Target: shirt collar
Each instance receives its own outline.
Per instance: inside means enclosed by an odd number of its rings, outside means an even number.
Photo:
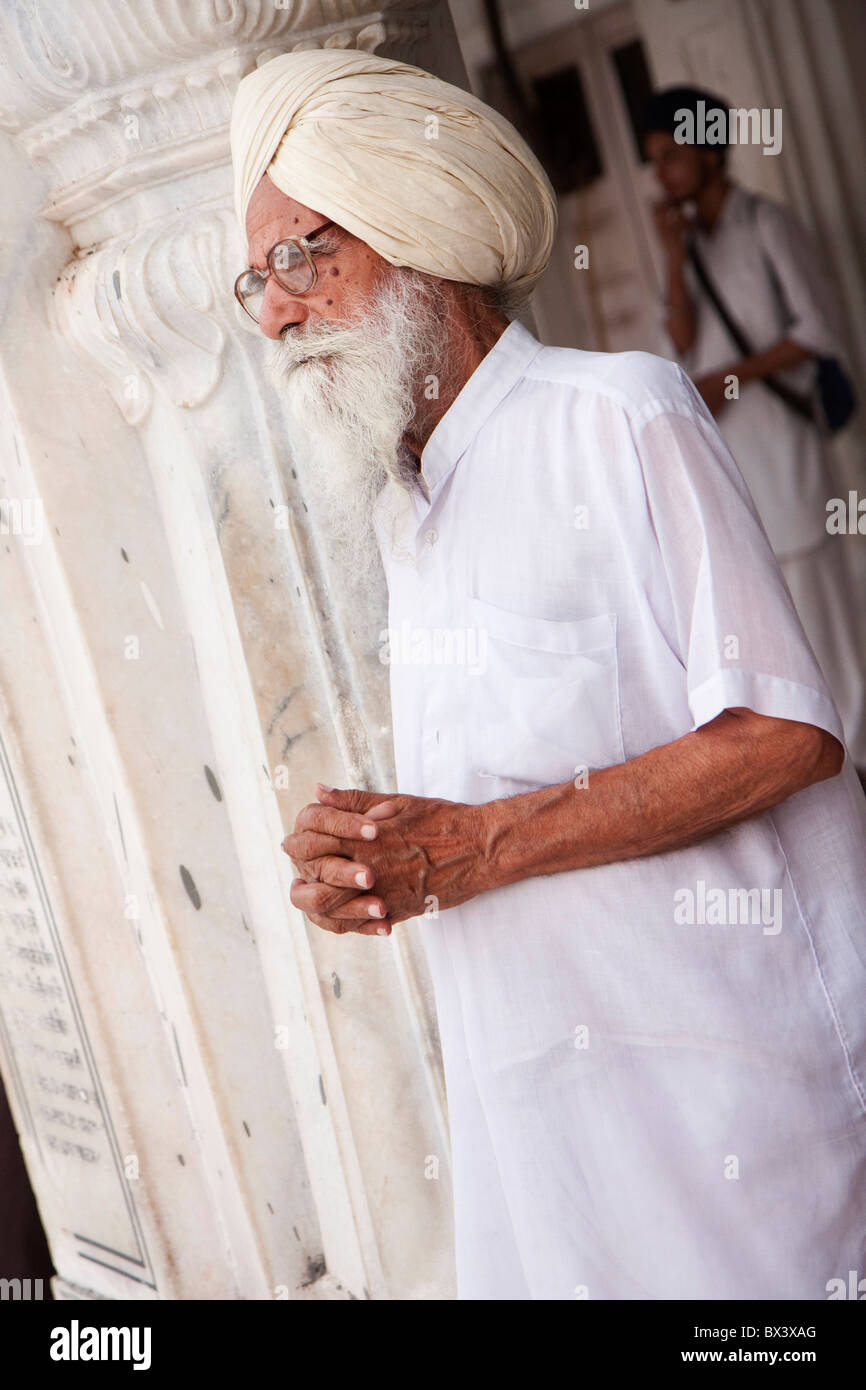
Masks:
[[[473,372],[434,428],[422,452],[420,460],[421,476],[428,489],[431,498],[438,485],[447,475],[470,444],[481,427],[517,381],[543,345],[522,323],[515,319],[507,327]]]

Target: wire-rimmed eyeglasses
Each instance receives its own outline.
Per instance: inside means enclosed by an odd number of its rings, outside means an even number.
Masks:
[[[304,236],[290,236],[276,243],[269,251],[266,259],[267,271],[263,274],[249,267],[238,276],[234,286],[235,296],[248,315],[258,324],[268,278],[272,274],[280,286],[292,295],[307,294],[316,283],[318,276],[314,255],[317,248],[310,244],[312,239],[326,229],[334,225],[333,221],[327,221]]]

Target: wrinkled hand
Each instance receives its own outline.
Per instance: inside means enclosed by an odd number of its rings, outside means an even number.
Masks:
[[[480,831],[482,808],[439,799],[318,787],[319,802],[307,805],[298,815],[293,833],[286,837],[282,845],[300,875],[291,885],[291,900],[315,925],[337,933],[390,934],[393,923],[455,905],[484,890],[481,874]]]
[[[364,934],[390,934],[391,924],[386,918],[385,906],[380,897],[369,893],[359,896],[359,888],[371,888],[375,877],[368,866],[355,857],[378,832],[376,819],[396,811],[387,795],[358,791],[343,794],[340,806],[328,807],[324,804],[333,791],[319,784],[316,789],[321,801],[305,806],[297,816],[293,832],[282,841],[282,848],[290,857],[299,877],[292,881],[290,895],[293,904],[301,909],[315,925],[339,933],[354,931]]]

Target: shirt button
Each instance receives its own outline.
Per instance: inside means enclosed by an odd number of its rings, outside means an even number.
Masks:
[[[436,544],[438,537],[438,532],[434,529],[431,528],[425,532],[424,540],[431,547]]]
[[[439,744],[440,740],[440,731],[438,728],[434,731],[436,743]]]

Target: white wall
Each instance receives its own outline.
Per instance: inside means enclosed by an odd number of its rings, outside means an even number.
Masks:
[[[0,541],[0,582],[8,609],[0,636],[0,1065],[65,1298],[450,1298],[454,1293],[447,1117],[433,1006],[419,923],[403,925],[390,939],[332,936],[309,926],[288,898],[293,869],[279,845],[319,779],[338,785],[394,786],[385,670],[377,660],[385,594],[356,594],[349,557],[334,554],[306,466],[262,377],[259,335],[243,333],[230,288],[246,252],[231,209],[227,120],[236,82],[258,61],[299,42],[393,50],[459,77],[462,63],[443,6],[333,4],[317,29],[314,8],[167,0],[158,6],[78,0],[61,8],[43,0],[0,12],[0,170],[16,197],[0,202],[3,315],[0,499],[42,507],[41,535],[8,526]]]

